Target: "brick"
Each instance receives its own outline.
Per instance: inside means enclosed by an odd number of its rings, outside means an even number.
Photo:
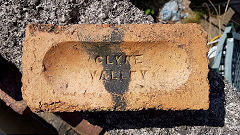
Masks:
[[[0,99],[4,101],[6,104],[8,106],[16,102],[12,97],[7,94],[2,90],[0,88]]]
[[[145,109],[182,110],[186,109],[195,110],[201,109],[206,110],[209,106],[209,86],[207,77],[208,71],[207,49],[206,45],[207,39],[207,35],[199,24],[142,24],[120,25],[104,25],[84,24],[64,26],[50,25],[30,24],[26,29],[22,60],[23,77],[22,80],[23,84],[22,88],[23,98],[32,111],[63,112],[68,112],[86,110],[140,110]]]
[[[16,112],[20,114],[23,114],[24,112],[27,108],[27,104],[23,101],[17,101],[9,106]]]
[[[5,97],[7,94],[3,91],[0,89],[0,98],[1,100],[5,99]]]
[[[10,105],[15,103],[17,101],[13,99],[13,98],[6,94],[6,96],[2,99],[6,104],[7,106],[11,106]]]
[[[82,135],[99,135],[101,133],[102,129],[101,127],[92,125],[92,124],[88,122],[89,121],[83,119],[76,127],[76,128],[74,129]]]
[[[6,103],[6,106],[10,106],[14,111],[20,114],[24,114],[23,113],[27,107],[26,103],[22,100],[21,101],[17,101],[7,94],[2,90],[0,88],[0,99]]]

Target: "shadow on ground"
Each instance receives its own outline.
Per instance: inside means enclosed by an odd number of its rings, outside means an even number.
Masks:
[[[173,111],[153,110],[131,111],[111,111],[89,112],[56,113],[58,115],[68,123],[75,127],[80,122],[84,119],[89,121],[92,124],[100,126],[106,130],[117,129],[135,129],[147,127],[172,128],[172,127],[184,125],[189,126],[202,126],[206,125],[207,126],[220,127],[224,126],[225,109],[224,106],[225,99],[224,86],[223,78],[211,69],[208,76],[210,84],[210,88],[211,88],[209,97],[210,99],[210,108],[206,111],[202,110],[194,111],[187,110],[183,111]]]
[[[14,134],[18,133],[23,134],[37,134],[35,133],[43,134],[57,134],[57,130],[53,128],[53,126],[46,122],[35,114],[31,112],[29,108],[25,110],[23,115],[18,114],[18,113],[13,110],[8,106],[7,106],[5,102],[1,100],[0,103],[0,134]],[[22,85],[21,80],[22,75],[21,73],[15,65],[11,63],[6,60],[0,55],[0,90],[4,91],[5,93],[17,101],[23,101],[22,97],[21,88]]]
[[[1,68],[0,77],[0,89],[6,93],[10,96],[17,101],[23,100],[22,99],[21,87],[22,85],[21,79],[22,75],[21,72],[19,72],[18,68],[13,64],[4,59],[0,54],[0,70]]]
[[[30,112],[31,113],[27,114],[21,115],[13,111],[10,107],[6,106],[4,102],[2,101],[0,101],[0,108],[1,106],[0,113],[0,133],[1,135],[4,134],[58,134],[58,132],[49,124],[44,121],[35,114]]]

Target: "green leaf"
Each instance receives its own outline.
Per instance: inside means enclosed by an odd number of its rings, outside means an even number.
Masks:
[[[154,15],[155,11],[153,10],[151,10],[151,14]]]
[[[145,14],[148,15],[150,14],[151,10],[152,9],[147,9],[146,11],[145,9]]]

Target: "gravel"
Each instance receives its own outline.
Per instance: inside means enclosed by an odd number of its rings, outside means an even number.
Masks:
[[[84,113],[78,112],[81,117],[87,119],[90,123],[98,125],[102,127],[110,134],[229,134],[240,134],[240,96],[232,85],[226,81],[219,75],[213,71],[209,71],[209,80],[211,89],[210,94],[210,109],[207,111],[159,111],[151,110],[147,111],[125,112],[100,112]],[[150,16],[144,15],[144,12],[135,7],[132,3],[126,0],[104,0],[100,1],[94,0],[57,0],[53,1],[47,0],[0,0],[0,53],[2,57],[15,64],[17,68],[21,71],[21,50],[24,38],[24,31],[27,24],[32,23],[41,23],[67,25],[68,24],[94,23],[99,24],[105,23],[114,24],[141,23],[153,23],[154,19]],[[73,112],[69,114],[73,117]]]
[[[136,7],[130,2],[126,0],[121,1],[119,0],[103,0],[101,1],[93,0],[35,0],[1,0],[0,3],[0,53],[4,58],[13,63],[17,66],[21,72],[21,58],[22,54],[21,51],[23,43],[24,37],[24,32],[26,27],[28,23],[57,24],[61,25],[74,24],[88,23],[97,24],[117,24],[140,23],[153,23],[154,19],[150,16],[144,15],[144,12],[140,10]]]

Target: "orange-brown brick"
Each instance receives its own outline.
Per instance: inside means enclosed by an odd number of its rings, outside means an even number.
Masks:
[[[155,109],[164,109],[181,110],[188,109],[195,110],[202,109],[206,110],[209,106],[209,86],[207,77],[208,71],[208,66],[206,40],[206,32],[204,32],[200,25],[194,24],[141,24],[119,25],[104,25],[84,24],[65,26],[48,25],[30,24],[26,30],[26,36],[23,48],[22,64],[23,74],[23,84],[22,91],[24,100],[33,111],[64,112],[68,112],[84,110],[137,110],[154,108]]]

